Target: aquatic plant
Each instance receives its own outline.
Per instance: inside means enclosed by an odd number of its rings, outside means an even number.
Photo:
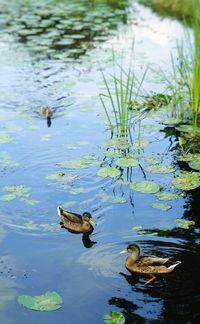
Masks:
[[[142,86],[146,76],[148,69],[148,65],[145,69],[140,80],[136,76],[133,65],[133,60],[131,57],[127,72],[124,67],[123,58],[123,54],[120,65],[116,61],[114,50],[112,56],[113,73],[111,76],[111,80],[107,78],[102,70],[103,81],[105,88],[105,92],[99,94],[102,105],[112,134],[119,136],[124,136],[128,134],[132,125],[131,121],[134,113],[141,109],[141,105],[139,102],[142,96],[141,95],[144,90],[142,90]]]
[[[18,297],[18,303],[23,306],[30,309],[37,311],[53,311],[58,309],[62,306],[63,302],[62,297],[58,294],[55,292],[49,292],[49,291],[44,294],[39,296],[36,296],[22,295]]]

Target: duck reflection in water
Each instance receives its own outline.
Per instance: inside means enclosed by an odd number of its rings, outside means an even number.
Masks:
[[[89,236],[93,231],[94,227],[92,226],[96,225],[96,221],[94,220],[89,212],[84,212],[83,215],[78,214],[73,212],[66,211],[60,207],[58,207],[58,214],[61,220],[60,223],[61,227],[66,229],[71,233],[75,234],[79,234],[82,233],[82,239],[83,245],[87,248],[89,248],[93,246],[96,242],[91,240]]]

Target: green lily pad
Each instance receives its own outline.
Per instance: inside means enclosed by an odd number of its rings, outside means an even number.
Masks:
[[[17,196],[14,194],[8,194],[0,196],[0,200],[3,201],[10,201],[14,200]]]
[[[189,167],[195,170],[196,170],[200,171],[200,157],[197,159],[192,160],[189,164]]]
[[[102,168],[97,171],[97,175],[101,177],[110,177],[112,178],[120,176],[121,173],[120,170],[110,167],[105,167],[103,168]]]
[[[70,190],[69,193],[73,195],[77,195],[84,192],[84,188],[74,188]]]
[[[134,226],[132,229],[135,231],[139,231],[142,230],[142,226],[140,225],[136,225],[138,226]]]
[[[163,129],[164,127],[160,125],[157,125],[147,124],[143,126],[145,129],[152,131],[159,131]]]
[[[150,166],[146,168],[145,167],[145,171],[147,171],[153,173],[163,174],[170,173],[175,171],[173,167],[169,165],[170,166],[151,165],[153,166]]]
[[[0,144],[3,144],[12,142],[13,140],[12,136],[9,134],[4,133],[0,134]]]
[[[139,162],[135,159],[131,157],[122,157],[124,158],[119,158],[116,162],[117,165],[121,167],[134,167],[139,165]]]
[[[47,180],[53,180],[65,183],[70,183],[76,180],[80,179],[81,178],[77,175],[72,175],[63,173],[65,172],[59,171],[61,172],[58,172],[50,174],[47,176],[46,177]]]
[[[109,149],[109,150],[104,153],[104,154],[106,157],[117,158],[121,157],[122,155],[121,151],[117,150]]]
[[[145,147],[149,144],[149,141],[145,140],[139,140],[141,141],[137,141],[139,142],[132,145],[133,150],[134,149],[139,149],[137,150],[142,149]]]
[[[109,200],[113,203],[117,203],[122,204],[127,202],[127,200],[123,197],[113,197]]]
[[[172,208],[172,206],[167,204],[161,203],[153,203],[152,206],[154,208],[159,209],[163,211],[166,211]]]
[[[192,190],[198,188],[200,185],[200,174],[196,172],[182,172],[179,176],[175,177],[172,183],[177,189],[186,190]]]
[[[191,133],[191,134],[194,133],[200,133],[200,128],[192,126],[193,125],[184,124],[182,126],[181,124],[178,128],[177,126],[176,129],[182,132]]]
[[[126,137],[120,137],[116,138],[113,138],[107,141],[106,143],[106,147],[110,148],[119,149],[123,150],[128,148],[129,146],[128,141]]]
[[[160,159],[152,157],[148,158],[145,158],[145,163],[152,164],[152,165],[157,164],[158,164],[162,161]]]
[[[30,309],[38,311],[52,311],[56,310],[60,308],[63,302],[62,297],[58,294],[55,292],[46,292],[45,294],[38,296],[34,296],[34,297],[27,295],[22,295],[18,297],[18,303],[23,306]]]
[[[87,155],[81,158],[80,158],[73,160],[68,160],[61,162],[57,163],[57,165],[58,165],[65,168],[77,169],[88,168],[91,164],[93,161],[93,160],[97,159],[97,156],[94,154],[90,154],[92,155]]]
[[[153,194],[159,191],[160,191],[161,188],[160,185],[157,184],[152,181],[144,180],[143,180],[139,182],[131,182],[130,187],[132,189],[140,192],[149,194]]]
[[[116,312],[115,311],[111,312],[111,315],[107,314],[104,314],[103,318],[105,323],[110,324],[123,324],[125,323],[125,319],[124,315],[120,312]]]
[[[170,118],[165,118],[163,123],[167,125],[175,125],[181,123],[182,120],[179,118],[172,117]]]
[[[29,194],[28,191],[29,193],[30,188],[29,188],[24,185],[15,185],[11,186],[8,186],[4,187],[4,191],[14,194],[14,195],[19,197],[28,198]]]
[[[25,203],[33,206],[41,202],[37,200],[26,199],[28,198],[22,198],[21,200],[25,202]]]
[[[176,218],[177,223],[178,221],[179,227],[180,227],[184,229],[188,229],[191,227],[189,226],[193,226],[195,225],[195,221],[192,220],[192,221],[183,220],[179,218]]]
[[[179,196],[179,195],[174,193],[168,192],[164,192],[156,194],[156,197],[160,200],[167,200],[165,201],[177,199]]]

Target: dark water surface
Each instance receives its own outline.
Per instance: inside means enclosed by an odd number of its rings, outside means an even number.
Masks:
[[[0,296],[0,324],[49,323],[63,324],[67,323],[94,324],[103,323],[103,314],[114,310],[123,312],[127,323],[199,323],[200,291],[199,262],[199,194],[198,190],[168,202],[173,207],[167,211],[156,210],[151,205],[159,200],[154,196],[130,190],[129,182],[145,179],[156,181],[167,191],[180,193],[171,186],[173,174],[156,174],[145,171],[145,157],[158,157],[164,165],[172,164],[177,174],[181,165],[176,163],[177,149],[177,137],[162,123],[166,112],[149,115],[141,123],[140,127],[136,124],[132,134],[132,142],[129,149],[139,155],[140,165],[132,168],[121,168],[121,179],[101,178],[95,173],[102,167],[115,165],[115,159],[106,156],[111,144],[106,144],[110,135],[98,96],[103,86],[100,66],[109,75],[111,67],[112,47],[120,59],[122,48],[126,58],[130,57],[132,44],[135,36],[135,47],[136,73],[140,76],[142,67],[149,62],[152,68],[158,63],[166,68],[178,36],[182,34],[182,28],[176,21],[162,20],[145,8],[125,2],[107,1],[83,1],[70,3],[66,1],[41,1],[36,4],[17,1],[9,3],[0,0],[0,87],[1,91],[0,172],[1,185],[0,202],[0,239],[1,243],[0,266],[1,291]],[[131,242],[137,242],[144,253],[170,256],[183,262],[172,275],[160,278],[152,284],[144,287],[145,278],[130,275],[124,267],[125,257],[118,253]],[[60,204],[64,208],[78,212],[90,211],[98,223],[89,241],[80,235],[73,235],[60,227],[56,209]],[[24,294],[38,295],[54,290],[62,296],[64,304],[59,310],[47,313],[28,310],[18,305],[17,296]],[[164,90],[163,82],[151,72],[146,83],[147,90],[159,92]],[[52,125],[48,127],[45,119],[39,115],[41,105],[49,105],[53,110]],[[188,229],[180,228],[176,218],[195,221],[196,225]],[[51,179],[55,172],[65,173],[65,180]],[[58,163],[75,159],[72,165],[78,167],[63,166]],[[137,147],[141,141],[148,141],[144,147]],[[128,66],[128,59],[123,63]],[[133,229],[140,225],[140,230]]]

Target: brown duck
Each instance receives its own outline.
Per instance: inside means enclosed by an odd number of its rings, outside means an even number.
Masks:
[[[53,110],[48,106],[42,106],[40,109],[40,113],[41,117],[46,118],[47,122],[47,126],[50,127],[51,125],[51,118],[53,114]]]
[[[89,212],[84,212],[82,216],[76,213],[66,211],[60,207],[57,208],[59,217],[60,215],[61,222],[60,222],[62,226],[74,233],[88,233],[88,234],[92,233],[93,229],[93,227],[96,223],[96,221],[94,220]]]
[[[170,258],[163,258],[152,255],[146,255],[140,256],[140,249],[138,245],[134,244],[130,244],[125,250],[121,251],[121,253],[125,253],[127,252],[132,254],[126,258],[125,266],[130,272],[147,275],[151,275],[149,276],[153,277],[144,284],[146,285],[156,280],[156,274],[164,274],[172,272],[181,262],[182,261],[176,261],[174,262],[170,261]]]

